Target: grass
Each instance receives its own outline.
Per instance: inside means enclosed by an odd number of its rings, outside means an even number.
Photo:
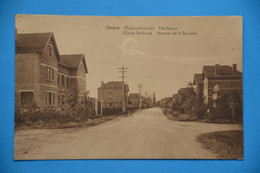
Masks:
[[[218,159],[243,159],[243,131],[241,130],[232,130],[230,131],[213,132],[200,135],[197,138],[198,141],[202,143],[203,147],[210,150],[218,155]]]
[[[183,114],[176,111],[174,111],[170,108],[161,108],[164,114],[167,118],[171,120],[184,121],[197,121],[198,119],[192,116],[187,114]]]
[[[87,121],[75,122],[67,122],[63,123],[57,122],[45,122],[41,121],[33,122],[28,122],[25,124],[19,125],[18,127],[16,126],[15,130],[26,129],[63,129],[67,128],[84,127],[88,127],[97,125],[102,123],[113,119],[117,117],[117,115],[112,115],[108,116],[102,116],[93,118],[89,118]]]

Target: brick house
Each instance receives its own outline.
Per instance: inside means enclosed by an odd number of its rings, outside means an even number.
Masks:
[[[130,104],[134,107],[132,108],[138,109],[139,107],[140,100],[143,100],[140,98],[140,94],[138,93],[130,93],[128,98],[130,102]]]
[[[86,83],[85,76],[88,72],[85,57],[83,54],[75,55],[60,55],[57,46],[53,33],[31,33],[27,34],[16,34],[16,42],[15,65],[15,96],[16,104],[25,105],[29,105],[33,103],[40,107],[53,106],[66,106],[66,96],[69,91],[76,90],[79,95],[82,95],[86,90]]]
[[[122,82],[118,81],[115,81],[104,83],[102,80],[101,85],[98,89],[98,99],[103,101],[104,105],[102,106],[105,108],[121,108],[122,106],[122,97],[123,99],[122,92]],[[128,99],[128,96],[129,88],[128,84],[124,84],[125,93],[125,101],[129,100]]]
[[[219,89],[219,96],[234,91],[238,92],[242,98],[242,72],[238,71],[237,69],[237,65],[233,63],[232,67],[227,65],[223,65],[215,64],[217,65],[209,66],[204,66],[203,69],[202,73],[204,82],[204,89],[203,93],[204,99],[204,103],[208,104],[210,102],[213,100],[213,91],[215,86],[218,85]]]

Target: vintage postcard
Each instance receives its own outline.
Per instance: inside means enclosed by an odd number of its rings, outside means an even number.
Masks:
[[[243,159],[243,100],[242,35],[243,22],[241,16],[175,17],[136,17],[104,16],[69,16],[47,15],[17,15],[15,20],[15,121],[14,160],[71,159]]]

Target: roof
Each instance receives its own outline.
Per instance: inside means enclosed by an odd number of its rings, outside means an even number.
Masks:
[[[212,66],[203,66],[203,72],[202,72],[205,76],[206,77],[226,76],[237,75],[241,75],[243,74],[239,71],[237,69],[235,74],[233,74],[233,68],[231,66],[225,65],[214,65]]]
[[[21,53],[42,53],[44,50],[48,42],[51,38],[53,38],[56,45],[56,43],[53,34],[54,33],[26,33],[22,34],[17,34],[16,37],[16,52]]]
[[[130,92],[129,97],[139,97],[141,95],[138,93],[131,93]]]
[[[194,84],[203,84],[204,83],[203,80],[203,74],[194,74]]]
[[[71,54],[67,55],[60,55],[60,61],[59,63],[64,66],[67,67],[74,69],[78,69],[81,61],[83,61],[83,65],[84,63],[86,73],[88,72],[85,58],[84,54]]]
[[[85,68],[85,72],[88,73],[86,62],[84,54],[75,54],[63,55],[59,55],[59,54],[54,36],[54,34],[50,32],[51,33],[30,33],[16,34],[16,52],[19,53],[43,53],[48,43],[51,39],[54,43],[55,49],[54,49],[56,52],[60,61],[59,60],[59,64],[69,68],[76,69],[78,69],[81,62],[82,60]]]
[[[108,82],[104,84],[104,82],[101,86],[101,87],[98,88],[102,89],[100,88],[107,89],[122,89],[122,82],[120,81],[110,81],[112,82]],[[129,87],[128,84],[125,84],[125,87],[126,91],[129,91]]]

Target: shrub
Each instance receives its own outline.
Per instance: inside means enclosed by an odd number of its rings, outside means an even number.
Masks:
[[[52,124],[53,123],[58,125],[59,126],[62,124],[66,123],[73,122],[77,123],[87,121],[89,116],[94,115],[95,115],[94,107],[94,103],[90,101],[88,97],[84,97],[86,98],[81,98],[81,101],[65,106],[60,109],[60,107],[56,107],[52,106],[41,108],[37,107],[36,104],[29,105],[25,106],[17,105],[15,107],[15,127],[23,126],[27,126],[31,127],[35,124],[44,124],[41,126],[48,126],[48,124]]]

